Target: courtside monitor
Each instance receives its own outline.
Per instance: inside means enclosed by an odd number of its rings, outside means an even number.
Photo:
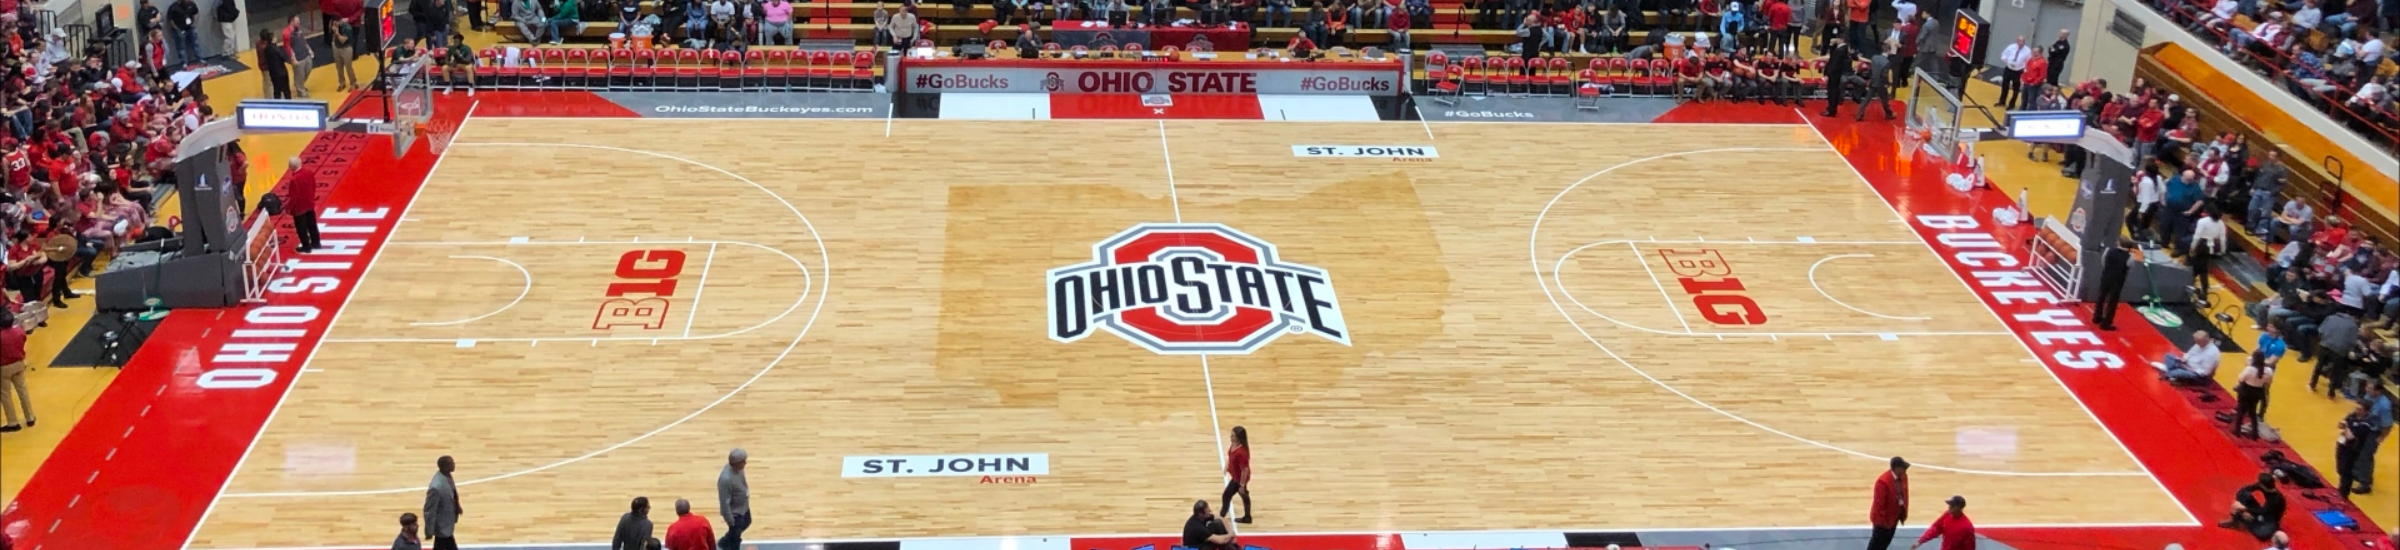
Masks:
[[[260,100],[245,100],[237,106],[238,126],[245,131],[321,131],[325,129],[328,117],[328,107],[326,103],[317,101]]]
[[[2079,111],[2011,111],[2009,115],[2007,126],[2009,137],[2020,140],[2053,141],[2078,139],[2084,132],[2084,119]]]

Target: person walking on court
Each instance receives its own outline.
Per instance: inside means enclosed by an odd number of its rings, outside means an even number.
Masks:
[[[8,312],[0,309],[0,413],[5,415],[6,425],[0,425],[0,432],[15,432],[35,425],[35,419],[25,379],[28,368],[25,346],[27,335]],[[18,422],[20,408],[23,414],[23,423]]]
[[[2094,303],[2093,322],[2099,329],[2115,331],[2113,324],[2132,256],[2136,245],[2133,241],[2120,239],[2119,246],[2107,250],[2103,254],[2102,271]]]
[[[308,254],[321,246],[316,214],[316,181],[313,171],[303,170],[303,159],[297,155],[289,158],[289,166],[283,184],[286,190],[283,208],[292,223],[297,241],[295,251]]]
[[[1248,490],[1250,482],[1249,449],[1247,443],[1246,429],[1240,425],[1232,429],[1233,446],[1227,450],[1226,471],[1229,480],[1221,499],[1220,509],[1230,516],[1232,499],[1238,494],[1243,505],[1244,514],[1233,520],[1237,523],[1247,524],[1252,522],[1251,514],[1254,510],[1251,503],[1251,498]]]
[[[2192,236],[2192,243],[2187,255],[2192,272],[2193,280],[2192,287],[2197,290],[2196,296],[2206,296],[2210,287],[2210,279],[2209,272],[2212,261],[2224,254],[2227,227],[2221,219],[2222,214],[2210,209],[2204,211],[2194,225]]]
[[[1973,524],[1964,513],[1965,500],[1962,496],[1954,495],[1945,501],[1948,507],[1942,515],[1929,525],[1918,541],[1911,546],[1911,550],[1922,547],[1925,543],[1937,537],[1943,538],[1939,550],[1976,550],[1977,540]]]
[[[413,513],[404,513],[399,517],[400,531],[392,545],[390,550],[422,550],[422,543],[418,534],[418,516]]]
[[[675,507],[678,518],[667,530],[665,545],[667,550],[716,550],[715,537],[712,526],[704,516],[691,513],[689,499],[676,499]]]
[[[729,550],[741,550],[742,536],[751,523],[750,497],[745,472],[747,453],[744,449],[736,448],[730,452],[728,462],[720,474],[717,484],[720,512],[726,521],[726,533],[717,543],[717,548]]]
[[[458,546],[455,540],[455,526],[463,511],[453,475],[455,464],[452,457],[446,455],[437,458],[437,473],[429,483],[422,511],[425,523],[425,534],[433,539],[433,550],[457,550]]]
[[[2259,438],[2258,429],[2266,403],[2265,401],[2275,373],[2274,362],[2277,356],[2252,353],[2250,365],[2240,373],[2234,392],[2237,400],[2232,432],[2236,435],[2246,435],[2253,439]]]
[[[1907,473],[1910,464],[1902,458],[1896,456],[1890,459],[1890,468],[1875,482],[1871,513],[1872,534],[1866,550],[1887,550],[1894,536],[1897,528],[1907,517],[1908,496]]]
[[[647,517],[651,505],[646,497],[637,496],[632,500],[630,512],[622,515],[612,537],[609,550],[644,550],[646,541],[652,540],[653,524]]]

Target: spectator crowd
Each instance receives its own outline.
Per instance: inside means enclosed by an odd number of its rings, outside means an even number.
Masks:
[[[2213,0],[2148,0],[2156,8],[2200,36],[2216,42],[2220,50],[2257,73],[2269,77],[2293,94],[2389,147],[2400,143],[2400,105],[2395,105],[2395,85],[2400,83],[2400,70],[2391,63],[2390,51],[2400,42],[2400,0]]]

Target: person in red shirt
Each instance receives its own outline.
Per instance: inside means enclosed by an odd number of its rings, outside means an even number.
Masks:
[[[1863,47],[1868,45],[1880,43],[1873,35],[1873,29],[1869,17],[1872,11],[1870,0],[1843,0],[1846,8],[1845,12],[1847,21],[1847,38],[1849,43]]]
[[[1796,55],[1794,18],[1789,4],[1783,0],[1768,0],[1763,9],[1770,35],[1769,50],[1779,55]]]
[[[316,215],[317,182],[313,171],[303,169],[301,156],[294,156],[289,159],[289,168],[281,186],[285,195],[283,209],[290,218],[297,240],[295,250],[300,253],[309,253],[321,246]]]
[[[6,425],[0,425],[0,432],[14,432],[35,425],[35,418],[25,380],[27,370],[25,344],[27,335],[8,312],[0,310],[0,413],[5,413]],[[19,423],[19,409],[23,412],[23,424]]]
[[[1907,518],[1908,495],[1907,472],[1910,464],[1900,457],[1893,457],[1890,461],[1890,468],[1875,482],[1870,518],[1873,532],[1866,550],[1887,550],[1898,525]]]
[[[1944,514],[1931,523],[1921,537],[1910,549],[1914,550],[1921,547],[1927,542],[1937,537],[1943,538],[1939,550],[1976,550],[1977,540],[1973,524],[1963,512],[1966,503],[1962,496],[1954,495],[1945,501],[1948,507]]]
[[[1241,498],[1244,513],[1233,521],[1243,524],[1252,523],[1251,514],[1253,510],[1248,489],[1251,474],[1246,429],[1240,425],[1232,429],[1233,446],[1227,450],[1226,470],[1229,480],[1222,497],[1219,509],[1230,515],[1232,499],[1238,494]]]
[[[666,550],[715,550],[715,536],[710,523],[704,516],[691,513],[689,499],[678,499],[674,505],[678,518],[668,529],[664,541]]]

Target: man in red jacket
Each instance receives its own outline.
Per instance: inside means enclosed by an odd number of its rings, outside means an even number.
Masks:
[[[295,155],[289,161],[289,169],[283,184],[286,191],[283,207],[292,223],[297,241],[295,251],[308,254],[321,246],[316,208],[317,183],[313,171],[304,169],[302,157]]]
[[[1906,519],[1908,502],[1907,473],[1910,464],[1901,457],[1893,457],[1890,461],[1890,468],[1875,482],[1871,513],[1871,524],[1873,528],[1868,550],[1886,550],[1894,537],[1897,526]]]
[[[666,550],[715,550],[715,536],[710,522],[703,516],[691,513],[689,500],[679,499],[674,503],[678,519],[668,528],[664,544]]]
[[[1911,548],[1913,550],[1920,547],[1937,536],[1943,538],[1939,550],[1976,550],[1977,540],[1972,522],[1964,514],[1965,501],[1962,496],[1955,495],[1946,500],[1948,507],[1944,514],[1935,520]]]

